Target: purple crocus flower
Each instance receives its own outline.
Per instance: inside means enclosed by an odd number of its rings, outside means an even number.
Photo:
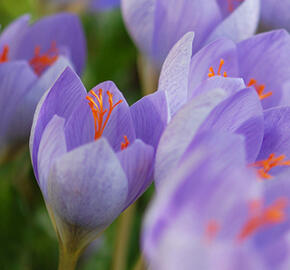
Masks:
[[[209,0],[205,1],[193,0],[181,0],[177,1],[171,0],[122,0],[121,5],[123,16],[128,29],[133,39],[140,50],[144,54],[159,68],[163,62],[172,46],[186,33],[190,31],[195,32],[196,39],[193,45],[193,53],[209,42],[219,37],[227,37],[232,39],[237,42],[251,36],[255,33],[259,19],[259,0],[247,0],[243,1],[235,0]]]
[[[288,0],[284,0],[277,3],[277,1],[273,0],[263,0],[261,4],[261,26],[263,30],[270,30],[280,28],[284,28],[290,31],[290,18],[289,14],[290,6],[290,1]]]
[[[91,90],[88,94],[77,75],[68,67],[58,79],[50,90],[43,96],[36,110],[30,140],[31,157],[36,178],[41,189],[56,230],[60,238],[60,243],[66,247],[72,240],[77,246],[70,247],[72,251],[76,252],[94,239],[96,235],[110,225],[114,219],[143,193],[151,182],[155,152],[160,136],[167,122],[167,115],[168,111],[165,93],[160,92],[145,97],[130,107],[113,82],[103,82]]]
[[[86,52],[84,35],[78,18],[73,14],[63,13],[44,18],[29,26],[29,16],[27,15],[21,17],[8,26],[0,35],[0,110],[1,114],[0,127],[0,153],[11,144],[18,143],[27,140],[30,130],[34,111],[39,100],[43,94],[52,84],[67,66],[71,66],[80,74],[84,66]]]
[[[161,186],[145,218],[142,237],[143,249],[151,270],[196,269],[210,270],[217,269],[255,270],[260,269],[272,269],[283,270],[289,268],[289,238],[290,190],[289,179],[285,176],[272,182],[262,183],[247,169],[243,165],[245,155],[242,137],[232,134],[216,132],[205,132],[196,137],[186,150],[181,160],[168,177],[165,185]]]

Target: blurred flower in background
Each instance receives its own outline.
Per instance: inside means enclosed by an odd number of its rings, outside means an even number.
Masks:
[[[2,111],[0,122],[0,153],[15,144],[27,142],[30,131],[34,111],[39,100],[44,93],[53,83],[56,79],[67,66],[72,66],[80,74],[84,67],[86,55],[86,48],[84,34],[78,18],[74,15],[66,13],[62,13],[47,17],[29,26],[29,16],[25,15],[15,21],[3,30],[0,36],[0,87],[1,91],[0,100],[0,107]]]

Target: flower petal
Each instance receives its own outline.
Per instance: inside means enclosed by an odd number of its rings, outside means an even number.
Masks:
[[[158,91],[166,91],[168,99],[170,114],[174,115],[181,106],[186,102],[188,94],[188,79],[190,64],[192,53],[192,48],[194,33],[190,32],[185,35],[177,42],[168,55],[162,67],[162,68],[159,80]]]
[[[236,42],[243,40],[252,36],[256,31],[258,24],[259,20],[260,8],[260,0],[244,0],[234,11],[219,24],[217,26],[208,38],[207,43],[221,37],[226,37]]]
[[[213,109],[216,106],[228,96],[225,91],[221,89],[214,89],[197,97],[186,104],[176,115],[167,126],[161,137],[158,147],[156,156],[155,171],[154,173],[156,185],[165,178],[176,165],[203,122]]]
[[[134,143],[118,153],[117,155],[122,166],[127,176],[128,180],[128,194],[124,210],[131,204],[141,196],[152,182],[154,158],[154,148],[150,146],[145,144],[141,141],[137,139]]]
[[[48,203],[56,214],[60,217],[63,222],[88,230],[99,231],[110,224],[122,211],[126,202],[128,190],[128,184],[126,176],[115,154],[105,139],[102,138],[92,143],[87,144],[64,155],[55,162],[50,172],[47,184]]]
[[[30,142],[30,149],[32,161],[36,177],[38,180],[37,160],[37,156],[40,142],[42,134],[46,126],[55,114],[65,119],[68,119],[83,98],[84,100],[87,93],[81,81],[75,72],[71,69],[68,66],[64,71],[59,77],[55,83],[43,96],[38,104],[35,112],[31,131]]]
[[[138,101],[130,107],[131,114],[133,121],[135,127],[136,137],[140,139],[147,144],[152,145],[156,149],[162,133],[169,119],[169,115],[166,96],[166,92],[158,91],[153,94],[144,97]]]
[[[28,61],[34,57],[34,50],[36,46],[40,46],[41,50],[45,52],[50,49],[52,42],[56,42],[56,46],[62,51],[63,50],[69,55],[66,55],[73,63],[77,73],[80,74],[84,66],[86,54],[86,48],[84,34],[79,20],[77,16],[69,13],[61,13],[46,17],[38,21],[30,27],[21,42],[17,51],[16,57],[20,59],[26,59]]]
[[[279,30],[257,35],[242,42],[237,45],[239,57],[240,69],[240,75],[244,78],[247,84],[252,77],[261,85],[265,85],[265,93],[272,92],[272,95],[262,101],[264,108],[267,108],[279,105],[281,101],[281,93],[284,81],[289,80],[290,68],[290,35],[284,30]]]

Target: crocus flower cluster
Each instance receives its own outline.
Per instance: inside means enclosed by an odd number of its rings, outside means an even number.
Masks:
[[[86,52],[83,32],[78,18],[73,14],[63,13],[44,18],[31,25],[29,23],[29,16],[26,15],[16,20],[3,31],[0,36],[0,106],[1,110],[0,129],[0,155],[9,145],[28,140],[28,138],[36,105],[43,94],[48,89],[67,66],[71,66],[80,74],[84,66]]]
[[[133,39],[141,51],[159,68],[172,47],[183,35],[189,31],[195,32],[196,39],[193,45],[193,51],[195,52],[209,42],[219,37],[228,37],[237,42],[251,36],[255,33],[259,19],[260,0],[246,0],[242,1],[236,0],[209,0],[205,1],[193,0],[181,0],[177,1],[171,0],[141,0],[137,1],[131,0],[122,0],[121,4],[123,16],[128,29]]]
[[[114,219],[143,193],[151,182],[152,178],[155,150],[162,132],[168,120],[166,93],[160,92],[145,97],[130,107],[123,96],[114,83],[109,81],[99,84],[88,93],[75,72],[67,68],[43,97],[38,105],[35,115],[30,140],[31,156],[35,175],[44,197],[60,241],[61,245],[75,253],[83,248],[111,223]]]

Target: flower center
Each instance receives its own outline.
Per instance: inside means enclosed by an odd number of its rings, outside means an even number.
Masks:
[[[108,91],[106,92],[108,97],[109,105],[109,109],[104,109],[103,102],[103,100],[102,89],[99,89],[99,93],[97,95],[92,89],[89,93],[95,97],[97,102],[90,96],[86,96],[86,99],[89,100],[89,105],[92,111],[94,119],[95,134],[94,139],[96,140],[101,137],[110,117],[112,112],[116,106],[120,104],[123,100],[119,100],[117,103],[113,104],[113,94]],[[126,144],[126,139],[125,142]]]
[[[263,205],[261,201],[255,201],[250,207],[250,216],[249,218],[242,228],[238,236],[238,240],[242,241],[252,235],[263,226],[277,224],[284,222],[286,217],[285,210],[288,203],[287,199],[283,197],[279,197],[273,204],[266,208],[263,208]]]
[[[216,75],[213,68],[212,65],[209,69],[208,77],[212,77],[217,75],[218,76],[222,76],[227,77],[227,72],[223,72],[223,76],[221,73],[221,70],[224,64],[224,60],[222,59],[221,58],[217,74]]]
[[[56,43],[54,40],[51,44],[51,45],[50,49],[43,53],[41,53],[41,48],[40,46],[36,46],[34,52],[34,56],[29,62],[35,73],[39,76],[44,72],[46,68],[52,65],[58,59],[59,51],[56,45]]]
[[[277,166],[290,166],[290,160],[288,160],[284,161],[284,160],[286,156],[284,155],[282,155],[277,157],[276,158],[274,153],[273,153],[269,155],[268,159],[264,160],[258,161],[250,165],[251,166],[259,168],[258,170],[257,168],[258,175],[262,178],[267,179],[271,179],[272,177],[269,173],[269,171],[273,168]]]
[[[227,0],[228,4],[228,8],[229,12],[233,12],[235,8],[235,4],[237,4],[238,2],[238,4],[244,1],[245,0]]]
[[[8,58],[9,50],[9,46],[7,45],[6,44],[3,48],[2,52],[0,52],[0,64],[8,61],[9,60]]]
[[[129,145],[130,143],[126,135],[122,136],[124,137],[124,142],[121,143],[121,150],[122,150],[126,149]]]
[[[250,80],[247,86],[250,87],[250,86],[254,86],[255,89],[260,99],[261,100],[266,98],[272,95],[272,92],[265,93],[265,94],[263,93],[265,89],[265,85],[261,84],[260,86],[255,79],[250,79]]]

